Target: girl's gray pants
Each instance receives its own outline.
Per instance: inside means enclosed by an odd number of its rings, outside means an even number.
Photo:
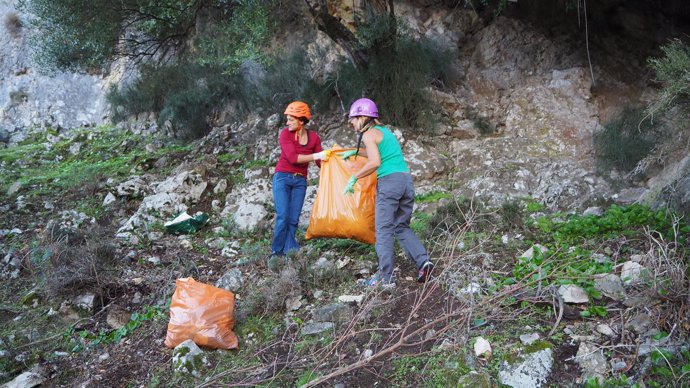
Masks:
[[[418,269],[429,259],[427,251],[418,238],[410,228],[410,224],[414,203],[414,189],[411,175],[407,173],[393,173],[377,179],[376,209],[375,214],[376,242],[375,246],[378,258],[379,271],[386,281],[391,280],[394,267],[394,238],[398,239],[408,258],[413,259]]]

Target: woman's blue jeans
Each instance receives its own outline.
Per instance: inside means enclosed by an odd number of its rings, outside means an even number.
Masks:
[[[299,249],[300,247],[295,238],[295,236],[304,200],[306,194],[307,182],[305,177],[298,174],[280,172],[276,172],[273,177],[273,195],[276,214],[272,247],[272,253],[275,255],[283,255],[290,251]]]

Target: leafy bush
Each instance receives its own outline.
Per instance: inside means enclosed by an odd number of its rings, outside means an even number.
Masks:
[[[398,125],[433,130],[433,113],[439,110],[432,102],[427,87],[431,84],[449,82],[453,54],[451,50],[440,47],[426,39],[415,40],[399,27],[395,47],[371,51],[372,55],[367,68],[360,71],[351,63],[344,64],[338,74],[340,95],[344,100],[346,107],[355,99],[365,96],[375,101],[384,120]],[[377,18],[360,27],[357,32],[363,42],[373,44],[381,40],[379,35],[388,33],[385,24]],[[332,79],[328,81],[332,84],[336,81]]]
[[[670,212],[663,209],[653,210],[643,205],[635,204],[625,207],[613,205],[601,216],[588,215],[584,216],[576,215],[570,215],[566,221],[558,222],[551,217],[542,216],[537,219],[537,225],[545,235],[550,236],[559,244],[574,244],[583,239],[595,238],[614,238],[621,235],[629,235],[633,233],[640,233],[639,229],[644,226],[666,238],[671,238],[674,234],[673,224],[675,219]],[[690,232],[690,228],[682,226],[683,233]]]
[[[511,278],[499,280],[500,285],[512,284],[530,275],[529,280],[537,284],[578,284],[593,298],[599,299],[602,295],[594,286],[595,275],[612,272],[615,263],[611,259],[596,261],[591,257],[608,240],[620,238],[625,235],[629,240],[642,240],[646,237],[653,236],[661,241],[676,241],[680,245],[685,244],[685,237],[690,231],[690,227],[684,224],[672,213],[663,209],[653,210],[645,206],[637,204],[625,207],[613,205],[601,216],[589,215],[585,216],[556,214],[538,217],[533,225],[534,228],[532,238],[547,247],[548,251],[535,248],[535,254],[530,257],[517,257]],[[582,316],[604,316],[607,312],[599,306],[593,306]]]
[[[123,2],[114,2],[107,0],[20,0],[17,5],[30,16],[29,21],[34,32],[30,37],[33,57],[40,68],[48,70],[58,69],[99,71],[106,67],[109,61],[116,55],[123,55],[132,58],[156,57],[164,52],[169,47],[182,45],[187,35],[194,27],[198,10],[210,4],[205,0],[162,0],[153,2],[148,0],[134,0]]]
[[[220,106],[228,97],[228,93],[234,89],[238,82],[237,77],[226,75],[219,68],[199,65],[191,62],[184,62],[173,65],[142,65],[140,78],[124,89],[112,88],[107,95],[112,111],[113,121],[118,122],[133,114],[159,112],[158,123],[161,127],[169,120],[175,132],[182,137],[195,138],[205,135],[210,127],[208,119],[215,107]]]
[[[212,24],[200,34],[198,46],[200,54],[197,60],[200,64],[221,67],[226,74],[234,74],[238,72],[245,61],[254,61],[266,66],[270,61],[270,57],[263,49],[268,43],[276,28],[276,20],[273,16],[276,0],[246,0],[237,3],[232,10],[231,14]]]
[[[295,100],[302,100],[308,102],[313,111],[317,114],[328,111],[333,97],[336,93],[339,83],[331,79],[324,82],[319,82],[313,78],[306,59],[306,53],[303,48],[299,48],[290,53],[276,54],[282,59],[272,61],[266,70],[266,74],[256,95],[255,103],[260,107],[269,111],[282,111],[287,104]]]
[[[662,88],[657,98],[649,104],[647,111],[651,116],[667,109],[676,104],[687,102],[690,97],[690,47],[681,41],[676,39],[661,47],[664,55],[658,58],[650,58],[648,61],[649,65],[656,73],[657,81],[662,84]]]
[[[60,1],[46,0],[24,0],[19,2],[19,8],[34,16],[28,20],[33,26],[33,33],[29,38],[33,51],[33,59],[41,69],[73,69],[77,68],[96,69],[101,69],[115,51],[114,43],[119,32],[122,16],[115,7],[105,6],[112,2],[105,0],[64,0]]]
[[[602,131],[594,135],[594,147],[599,167],[603,172],[613,168],[625,172],[633,170],[638,163],[653,150],[658,134],[655,130],[656,126],[650,120],[644,119],[643,111],[629,108],[623,111],[613,120],[605,125]]]

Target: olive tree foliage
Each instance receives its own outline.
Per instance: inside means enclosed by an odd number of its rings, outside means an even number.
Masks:
[[[182,47],[186,39],[193,33],[197,14],[203,9],[213,6],[218,1],[208,0],[18,0],[19,9],[27,13],[33,32],[30,39],[34,48],[33,56],[39,68],[50,69],[100,71],[115,57],[128,57],[138,61],[153,58],[163,58],[171,50]]]

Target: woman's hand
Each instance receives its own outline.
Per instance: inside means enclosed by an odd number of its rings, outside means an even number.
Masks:
[[[313,160],[315,161],[320,160],[327,161],[333,153],[332,149],[328,149],[317,153],[312,154]]]

